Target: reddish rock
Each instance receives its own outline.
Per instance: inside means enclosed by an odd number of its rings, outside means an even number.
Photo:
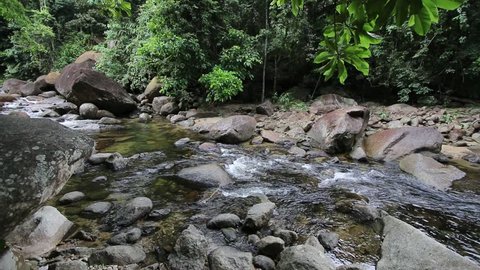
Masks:
[[[28,82],[20,80],[16,79],[9,79],[4,82],[2,87],[6,94],[17,94],[22,95],[21,88]]]
[[[75,63],[80,64],[78,63],[83,63],[89,61],[97,62],[100,57],[101,57],[101,53],[100,53],[93,51],[87,51],[78,57],[75,61]]]
[[[281,134],[274,131],[268,130],[262,130],[261,133],[262,138],[266,141],[268,142],[275,143],[279,143],[284,140],[284,139]]]
[[[17,98],[17,97],[12,95],[6,94],[0,94],[0,102],[4,103],[9,102],[15,101]]]

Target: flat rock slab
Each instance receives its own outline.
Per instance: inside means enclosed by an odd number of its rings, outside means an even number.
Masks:
[[[384,227],[383,231],[384,237],[382,245],[382,257],[377,266],[377,270],[415,270],[422,269],[431,270],[438,269],[461,270],[479,270],[480,266],[456,253],[429,237],[419,230],[402,221],[390,216],[383,217]]]
[[[421,154],[410,154],[400,160],[400,168],[404,171],[413,175],[419,180],[423,183],[427,185],[432,186],[440,190],[444,190],[449,189],[453,181],[463,178],[466,174],[462,171],[455,167],[450,165],[446,165],[442,164],[430,157],[425,156]]]

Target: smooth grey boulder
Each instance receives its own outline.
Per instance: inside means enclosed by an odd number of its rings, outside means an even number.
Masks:
[[[395,160],[412,153],[422,151],[440,152],[442,146],[443,138],[442,134],[436,128],[418,127],[405,127],[401,128],[396,128],[377,132],[367,137],[363,141],[363,147],[368,157],[377,160],[390,161]]]
[[[198,230],[195,226],[191,225],[183,231],[180,236],[177,240],[174,248],[174,252],[168,256],[168,264],[172,270],[182,270],[186,269],[193,270],[203,270],[207,259],[208,249],[208,242],[202,232]]]
[[[2,221],[0,225],[0,239],[2,239],[28,216],[40,208],[41,204],[57,194],[61,190],[68,179],[76,172],[83,170],[84,162],[92,153],[94,142],[91,138],[78,131],[71,130],[53,121],[46,119],[34,119],[0,115],[0,125],[2,130],[0,134],[0,184],[1,188],[0,195],[0,214]]]
[[[216,163],[201,165],[195,167],[185,168],[181,170],[176,175],[181,178],[186,183],[196,187],[203,188],[209,188],[213,187],[224,186],[233,183],[233,181],[225,170]]]
[[[134,223],[138,220],[148,215],[152,209],[153,205],[152,201],[146,197],[137,197],[130,201],[125,205],[119,209],[116,213],[113,221],[114,225],[121,226],[128,226]]]
[[[281,252],[283,251],[285,247],[285,243],[281,238],[273,236],[267,236],[263,238],[257,243],[258,251],[259,249],[259,254],[261,254],[274,258]]]
[[[55,263],[48,268],[48,269],[57,270],[88,270],[88,264],[80,260],[73,260],[71,261],[63,261]]]
[[[140,239],[142,235],[142,231],[138,228],[133,228],[129,230],[128,231],[117,234],[110,238],[108,241],[109,244],[114,245],[134,244],[135,243]]]
[[[122,266],[126,265],[139,263],[146,259],[146,255],[144,251],[143,251],[142,247],[134,245],[119,245],[115,246],[110,246],[98,251],[94,252],[89,258],[89,265],[118,265]]]
[[[267,225],[273,213],[274,207],[275,209],[275,204],[271,202],[265,202],[263,203],[255,204],[248,210],[244,225],[247,230],[258,230]]]
[[[79,106],[84,103],[94,103],[98,108],[107,110],[115,114],[126,114],[136,109],[136,103],[129,95],[125,89],[119,84],[106,76],[103,73],[92,70],[87,62],[82,63],[74,63],[67,66],[63,69],[60,76],[55,83],[55,87],[59,93],[65,97],[69,101]]]
[[[85,198],[85,194],[82,192],[78,191],[75,191],[64,194],[59,200],[59,203],[64,204],[68,204],[79,201]]]
[[[258,255],[253,258],[253,263],[255,267],[260,269],[263,270],[274,270],[275,268],[275,262],[270,258],[266,256],[262,255]]]
[[[18,249],[18,253],[27,258],[41,255],[54,249],[56,246],[63,238],[73,225],[70,221],[59,212],[56,208],[49,206],[44,206],[37,211],[34,215],[29,218],[23,223],[15,228],[16,229],[6,237],[6,241]]]
[[[223,246],[218,248],[211,252],[208,256],[209,265],[211,270],[240,270],[238,269],[247,270],[254,270],[252,254],[248,252],[243,252],[239,250],[232,247],[227,246]]]
[[[95,104],[89,103],[84,103],[79,106],[79,114],[82,118],[87,119],[97,119],[97,114],[99,110],[97,106]]]
[[[297,241],[298,237],[298,235],[296,232],[289,230],[279,229],[277,229],[273,231],[273,235],[280,238],[284,241],[286,246],[289,246],[293,244]]]
[[[318,239],[321,244],[324,248],[328,250],[332,250],[337,246],[339,241],[339,237],[337,233],[332,232],[328,231],[320,231],[318,237]]]
[[[245,115],[235,115],[222,119],[211,126],[209,130],[209,134],[211,138],[223,143],[234,144],[244,142],[250,139],[254,134],[256,126],[256,121],[253,117]]]
[[[280,255],[280,259],[277,265],[277,270],[335,270],[335,266],[331,260],[320,250],[310,245],[296,245],[298,246],[287,247]]]
[[[438,269],[461,270],[479,270],[480,266],[444,246],[412,226],[398,219],[391,216],[383,216],[384,225],[383,232],[384,239],[382,245],[381,259],[377,265],[377,270],[415,270],[419,269],[432,270]]]
[[[449,165],[445,165],[441,163],[430,157],[425,156],[421,154],[411,154],[406,156],[400,160],[400,168],[404,171],[411,174],[416,177],[419,181],[425,184],[436,188],[440,190],[447,190],[451,185],[453,181],[458,180],[465,177],[466,173],[453,166]]]
[[[101,216],[106,214],[111,209],[112,205],[112,203],[108,202],[96,202],[87,206],[83,211],[84,214],[90,216]]]
[[[211,229],[231,228],[235,228],[237,227],[241,224],[241,220],[240,219],[237,215],[229,213],[225,213],[227,214],[220,214],[211,219],[207,224],[207,227]]]

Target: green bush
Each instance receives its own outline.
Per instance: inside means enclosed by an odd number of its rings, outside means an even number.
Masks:
[[[289,110],[307,111],[308,107],[305,102],[299,100],[294,98],[291,92],[286,92],[282,93],[279,97],[276,92],[272,99],[274,103],[277,103],[280,107],[281,109],[286,111]]]
[[[238,73],[224,70],[216,65],[210,73],[202,75],[198,82],[202,83],[207,89],[207,102],[224,102],[229,100],[238,94],[243,91],[243,86],[242,81],[238,77]]]
[[[76,58],[86,51],[90,50],[94,47],[90,43],[90,36],[82,32],[80,32],[67,38],[65,42],[57,49],[57,53],[53,67],[55,70],[60,70],[67,65],[75,61]]]

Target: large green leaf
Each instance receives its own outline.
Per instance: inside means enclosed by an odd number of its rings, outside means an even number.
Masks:
[[[434,0],[435,4],[440,8],[448,10],[453,10],[458,8],[464,1],[465,0]]]
[[[422,8],[419,13],[414,15],[410,18],[409,25],[413,27],[414,31],[419,35],[423,36],[428,32],[430,28],[432,23],[429,12],[425,9],[427,8]]]
[[[333,56],[330,52],[324,51],[315,56],[314,63],[319,64],[320,64],[332,58]]]
[[[338,78],[341,84],[344,84],[347,77],[348,77],[348,73],[347,71],[343,60],[339,60],[337,64]]]

